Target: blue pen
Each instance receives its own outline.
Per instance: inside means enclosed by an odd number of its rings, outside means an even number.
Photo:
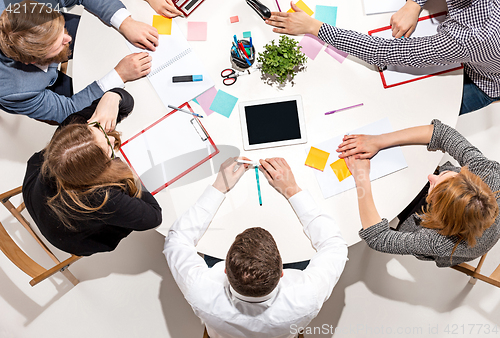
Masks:
[[[203,118],[204,117],[200,115],[178,107],[172,105],[168,105],[169,108],[179,111],[189,114],[190,114],[199,118]]]
[[[234,35],[233,38],[236,45],[238,45],[238,41],[236,35]]]
[[[257,183],[258,192],[259,202],[260,206],[262,206],[262,200],[260,187],[259,178],[259,173],[258,166],[255,166],[256,179]]]
[[[252,37],[249,38],[250,43],[250,47],[251,49],[253,45],[252,42]]]

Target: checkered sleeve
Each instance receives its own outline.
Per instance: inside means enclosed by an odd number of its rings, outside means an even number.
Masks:
[[[389,65],[400,65],[416,67],[424,67],[434,65],[443,65],[457,63],[461,63],[470,61],[470,56],[467,50],[453,38],[444,30],[439,31],[436,35],[423,37],[399,39],[386,39],[372,36],[353,31],[341,29],[327,24],[323,24],[320,29],[318,36],[320,39],[338,49],[344,51],[369,63],[381,67]]]

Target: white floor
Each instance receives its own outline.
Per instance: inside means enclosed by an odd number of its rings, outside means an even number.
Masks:
[[[186,302],[173,280],[162,253],[164,237],[154,231],[133,234],[124,240],[114,252],[96,255],[83,259],[72,266],[71,270],[82,282],[75,287],[60,276],[54,277],[32,288],[28,283],[30,279],[14,266],[4,255],[0,253],[0,338],[63,337],[85,338],[92,337],[136,337],[189,338],[202,336],[203,327]],[[470,286],[467,277],[451,269],[438,269],[434,263],[419,261],[412,257],[388,255],[373,251],[362,242],[349,248],[349,261],[339,282],[317,318],[310,324],[309,329],[317,332],[306,337],[384,337],[388,336],[419,337],[487,337],[500,335],[500,290],[482,282]],[[35,152],[43,148],[52,135],[54,128],[24,117],[14,116],[0,112],[0,193],[21,185],[24,174],[26,160]],[[457,128],[490,158],[500,161],[498,148],[500,131],[500,102],[480,111],[460,118]],[[45,263],[51,264],[27,233],[13,229],[13,218],[0,208],[0,221],[13,232],[20,243],[31,255],[43,258]],[[491,252],[483,270],[489,272],[500,262],[500,244]]]

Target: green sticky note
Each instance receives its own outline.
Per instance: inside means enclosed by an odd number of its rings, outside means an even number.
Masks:
[[[228,118],[231,114],[239,98],[237,98],[219,89],[209,109],[214,111]]]
[[[245,31],[247,32],[243,32],[243,38],[250,38],[251,36],[251,31]]]
[[[337,8],[338,7],[330,6],[316,5],[316,9],[315,18],[316,19],[324,23],[326,23],[332,26],[336,26]]]

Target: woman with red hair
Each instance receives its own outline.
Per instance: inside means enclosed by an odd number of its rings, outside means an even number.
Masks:
[[[454,129],[437,120],[433,120],[431,125],[410,128],[382,135],[346,135],[337,150],[345,160],[356,182],[360,215],[363,229],[359,233],[371,248],[383,252],[401,254],[410,254],[421,260],[434,260],[439,267],[446,267],[472,260],[487,253],[500,237],[500,219],[497,193],[500,189],[500,164],[487,158]],[[409,144],[426,144],[429,151],[441,150],[447,152],[458,161],[461,167],[455,167],[448,161],[438,169],[438,173],[428,175],[429,183],[410,206],[399,217],[400,222],[397,230],[390,229],[387,219],[380,218],[373,200],[369,176],[370,160],[380,149]]]

